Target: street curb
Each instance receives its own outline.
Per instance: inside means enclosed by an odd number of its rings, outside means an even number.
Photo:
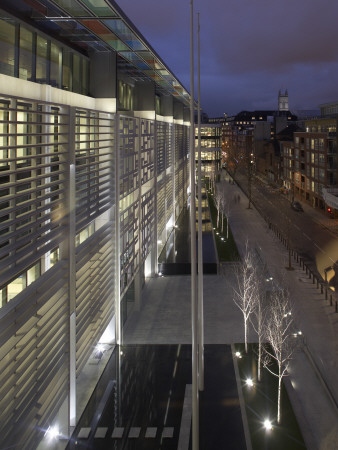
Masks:
[[[303,347],[303,351],[314,370],[321,384],[331,403],[336,414],[338,415],[338,404],[328,384],[325,380],[318,367],[314,359],[314,358],[308,349],[306,344],[304,344]]]
[[[293,387],[290,378],[290,376],[286,376],[283,380],[284,385],[291,403],[292,407],[294,413],[301,431],[303,439],[306,445],[306,450],[317,450],[317,446],[315,442],[315,439],[313,435],[313,431],[311,427],[305,418],[302,409],[301,403],[298,396],[296,391]]]

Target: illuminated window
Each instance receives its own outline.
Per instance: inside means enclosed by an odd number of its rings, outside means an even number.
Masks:
[[[48,55],[48,40],[40,36],[37,36],[37,40],[36,61],[36,81],[46,83],[48,79],[47,69],[48,67],[47,61]]]
[[[50,81],[51,85],[56,87],[60,87],[61,83],[60,84],[61,78],[62,56],[62,51],[60,47],[53,43],[51,43],[50,58]]]
[[[93,221],[91,224],[84,229],[79,232],[76,236],[76,246],[80,245],[81,244],[93,234],[95,230],[95,226]]]
[[[6,75],[14,76],[14,65],[15,57],[14,59],[15,51],[15,25],[5,20],[0,20],[0,72]]]
[[[26,278],[24,274],[22,274],[17,278],[7,285],[7,301],[11,300],[17,295],[25,289],[26,285]]]
[[[72,58],[72,54],[69,50],[65,49],[63,50],[62,67],[62,83],[63,83],[62,87],[65,91],[66,90],[72,91]]]
[[[41,273],[40,262],[34,265],[34,266],[27,270],[27,286],[28,286],[35,281],[39,277]]]
[[[118,86],[118,105],[120,110],[128,110],[128,111],[133,109],[133,88],[128,84],[120,80],[119,79]]]
[[[59,247],[51,252],[50,253],[50,267],[54,266],[59,260]]]
[[[25,28],[21,26],[20,29],[20,47],[19,70],[19,78],[27,80],[32,80],[33,64],[33,33]]]

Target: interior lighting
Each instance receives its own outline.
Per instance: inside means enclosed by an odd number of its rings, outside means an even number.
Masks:
[[[272,429],[272,424],[270,420],[268,419],[267,418],[264,422],[264,426],[266,430],[267,431],[273,430]]]

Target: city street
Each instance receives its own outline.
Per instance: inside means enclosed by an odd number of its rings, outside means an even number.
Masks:
[[[304,208],[304,212],[299,212],[292,209],[289,198],[277,189],[256,180],[252,184],[252,202],[263,218],[277,227],[285,237],[290,239],[291,248],[295,250],[306,262],[313,272],[321,276],[325,281],[325,269],[327,269],[327,280],[332,287],[338,288],[338,280],[334,270],[328,269],[333,266],[337,267],[338,247],[338,237],[334,225],[335,219],[330,219],[304,202],[300,202]],[[248,190],[248,184],[246,175],[237,171],[236,176],[236,181],[246,194]]]

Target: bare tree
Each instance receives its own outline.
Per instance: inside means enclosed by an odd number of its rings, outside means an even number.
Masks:
[[[214,200],[217,211],[217,229],[219,225],[219,217],[221,209],[222,197],[222,192],[220,187],[220,183],[217,183],[215,191]]]
[[[267,302],[265,286],[266,279],[262,270],[256,270],[257,275],[256,282],[257,283],[255,307],[253,311],[253,318],[251,321],[253,327],[257,334],[258,340],[258,344],[257,377],[258,381],[261,381],[261,374],[262,370],[264,349],[265,337],[265,330],[267,314]]]
[[[282,288],[278,286],[274,285],[269,301],[268,312],[265,328],[265,339],[269,345],[265,347],[265,354],[264,367],[272,374],[278,378],[278,391],[277,414],[277,422],[281,423],[281,396],[282,380],[287,374],[289,364],[297,345],[297,339],[292,331],[293,323],[293,318],[291,308],[290,296],[288,290]],[[278,367],[275,372],[271,367],[271,363],[274,361]]]
[[[217,172],[215,162],[213,162],[210,167],[209,174],[209,187],[214,194],[216,190],[216,188],[215,181]]]
[[[229,221],[231,206],[231,202],[229,196],[225,190],[224,188],[223,190],[223,194],[221,202],[222,222],[222,231],[223,233],[224,225],[224,214],[226,218],[226,224],[227,230],[226,237],[228,240],[229,234]]]
[[[237,268],[235,273],[236,279],[236,285],[234,288],[234,301],[236,305],[241,311],[243,315],[244,326],[244,330],[245,352],[247,353],[248,349],[247,340],[249,319],[255,308],[258,294],[257,291],[256,272],[254,266],[254,258],[253,253],[249,248],[247,240],[243,261]]]

